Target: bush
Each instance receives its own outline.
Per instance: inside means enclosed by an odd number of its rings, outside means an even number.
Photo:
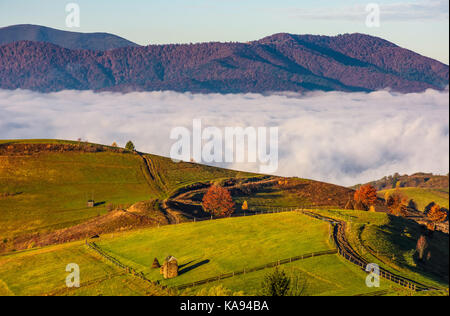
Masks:
[[[267,275],[264,280],[261,287],[261,294],[264,296],[288,296],[290,288],[291,282],[290,278],[286,274],[286,273],[277,268],[273,272]]]

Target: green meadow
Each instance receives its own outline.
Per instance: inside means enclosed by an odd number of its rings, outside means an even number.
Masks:
[[[143,272],[150,280],[159,280],[162,284],[171,286],[185,284],[226,273],[259,266],[268,263],[312,252],[327,250],[331,248],[328,242],[329,225],[296,213],[282,213],[257,216],[253,216],[183,224],[163,227],[156,229],[145,229],[137,232],[125,233],[110,239],[106,237],[97,243],[102,249],[125,264]],[[157,269],[150,269],[155,257],[161,262],[169,255],[175,256],[181,266],[179,277],[169,280],[164,280]]]
[[[171,287],[200,280],[220,274],[253,267],[298,255],[324,250],[332,248],[329,238],[329,226],[324,222],[293,212],[225,219],[167,226],[131,232],[116,233],[104,236],[96,242],[103,250],[125,264],[143,272],[149,279]],[[124,272],[103,259],[81,242],[24,251],[18,253],[0,256],[0,295],[166,295],[171,294],[192,295],[214,293],[214,288],[220,286],[230,293],[241,295],[259,295],[262,281],[273,269],[267,269],[189,289],[179,292],[172,292],[153,286]],[[407,295],[414,294],[400,289],[395,284],[381,279],[381,288],[368,288],[365,284],[366,274],[357,267],[337,256],[332,254],[298,261],[280,267],[289,275],[298,278],[304,289],[301,295],[364,295],[383,290],[386,295]],[[168,254],[176,256],[180,265],[180,276],[170,280],[163,280],[158,269],[152,269],[151,265],[156,256],[161,263]],[[66,289],[65,284],[66,273],[65,268],[68,263],[76,263],[80,266],[81,276],[81,287],[77,289]],[[353,225],[371,220],[369,213],[359,215],[354,213],[344,216],[351,216]],[[442,287],[444,284],[418,274],[409,274],[405,267],[403,273]],[[370,222],[375,225],[385,225],[385,219],[375,213],[375,218]],[[340,211],[319,211],[338,217]],[[382,249],[382,244],[376,244]]]
[[[128,205],[141,201],[168,197],[172,191],[191,183],[223,178],[245,176],[249,174],[188,163],[174,163],[170,159],[146,154],[152,166],[151,175],[149,174],[142,158],[138,154],[110,152],[106,151],[97,153],[75,152],[43,152],[38,154],[28,155],[0,156],[0,240],[7,240],[19,235],[51,231],[76,225],[106,213],[106,204]],[[1,141],[0,143],[25,144],[76,144],[78,143],[54,140],[35,140],[33,141]],[[93,197],[96,202],[96,207],[87,209],[87,201]]]
[[[337,255],[327,255],[308,259],[284,265],[279,268],[294,280],[298,280],[301,290],[298,294],[302,296],[349,296],[367,294],[383,290],[391,293],[395,293],[399,290],[398,286],[391,282],[386,280],[381,280],[379,288],[370,288],[366,286],[366,280],[367,274],[357,267],[350,264]],[[237,293],[242,292],[247,295],[261,295],[261,285],[265,276],[270,273],[275,269],[267,269],[244,275],[219,281],[188,290],[187,293],[201,293],[207,294],[216,287],[221,286],[231,291],[231,293]]]
[[[177,292],[172,288],[222,274],[256,267],[303,254],[333,249],[328,223],[294,212],[230,218],[118,232],[95,239],[95,243],[103,250],[124,264],[144,274],[149,279],[169,288],[152,285],[116,267],[89,248],[81,241],[15,252],[11,239],[73,226],[107,213],[107,204],[129,205],[142,201],[160,201],[169,197],[178,190],[195,183],[254,177],[258,175],[204,166],[192,163],[176,163],[166,158],[116,150],[106,146],[103,151],[93,153],[80,151],[47,151],[0,156],[0,241],[10,253],[0,255],[0,295],[207,295],[222,292],[240,295],[259,295],[263,278],[274,269],[262,270]],[[437,293],[444,293],[448,286],[449,236],[436,232],[429,239],[428,257],[425,263],[417,260],[416,244],[424,229],[414,222],[380,213],[331,209],[312,210],[348,222],[346,234],[351,246],[365,258],[397,274],[440,289]],[[304,287],[302,295],[365,295],[380,291],[385,295],[409,295],[413,294],[383,279],[379,289],[368,288],[365,284],[366,273],[334,253],[294,262],[280,267],[289,275],[299,279]],[[238,209],[246,200],[250,209],[256,210],[307,205],[339,205],[348,200],[349,189],[308,180],[292,179],[297,185],[290,189],[277,186],[255,188],[249,193],[238,193],[233,196]],[[405,194],[414,199],[421,209],[432,201],[448,208],[448,192],[423,189],[402,188]],[[164,280],[157,269],[150,267],[156,257],[161,264],[168,255],[176,256],[180,267],[180,275],[174,279]],[[79,264],[81,274],[81,288],[69,289],[65,286],[66,266],[71,263]],[[80,145],[79,143],[54,140],[34,140],[30,141],[0,141],[0,144],[61,144]],[[87,208],[86,201],[93,197],[97,203],[94,208]],[[200,201],[201,193],[194,197],[194,202]]]
[[[84,153],[44,153],[39,155],[39,160],[29,156],[19,157],[2,157],[0,168],[0,192],[7,192],[18,193],[11,196],[0,198],[0,236],[5,238],[28,232],[53,230],[59,228],[72,226],[86,220],[105,213],[107,203],[125,204],[144,200],[150,195],[151,191],[142,174],[139,157],[131,154],[117,154],[104,152],[92,154]],[[87,201],[93,197],[100,204],[94,208],[87,208]]]

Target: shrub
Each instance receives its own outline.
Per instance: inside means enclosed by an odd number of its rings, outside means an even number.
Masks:
[[[241,209],[245,211],[246,210],[248,210],[248,202],[246,201],[244,201],[242,205]]]
[[[287,296],[289,293],[291,281],[284,271],[279,270],[281,269],[276,268],[272,273],[270,273],[265,277],[261,287],[261,291],[263,296]]]

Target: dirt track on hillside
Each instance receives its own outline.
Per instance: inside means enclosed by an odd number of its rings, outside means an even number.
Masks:
[[[164,200],[161,206],[163,211],[167,214],[170,224],[177,224],[184,221],[189,221],[195,219],[195,218],[200,220],[204,218],[211,216],[204,212],[200,203],[193,201],[190,196],[200,193],[205,193],[209,189],[210,185],[205,185],[205,186],[197,189],[189,190],[172,195],[169,199]],[[240,184],[226,185],[223,187],[230,190],[246,187],[255,186],[259,187],[278,182],[280,178],[270,178],[259,181]],[[187,209],[195,210],[190,212],[186,212]]]
[[[361,267],[365,271],[367,267],[370,263],[353,249],[348,240],[345,232],[347,223],[343,221],[331,218],[307,211],[302,211],[303,214],[324,221],[328,222],[334,227],[333,232],[333,239],[335,244],[338,249],[339,254],[349,261]],[[401,286],[412,289],[416,291],[425,291],[438,290],[437,288],[430,287],[418,282],[395,274],[381,267],[380,268],[380,276],[398,284]]]

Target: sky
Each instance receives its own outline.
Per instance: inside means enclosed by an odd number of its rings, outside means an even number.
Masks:
[[[12,91],[0,90],[0,139],[56,138],[76,140],[80,138],[94,143],[111,144],[115,141],[122,147],[128,140],[132,140],[138,150],[170,157],[170,150],[177,141],[170,138],[172,129],[180,127],[193,131],[193,119],[201,120],[202,128],[215,127],[223,132],[226,127],[278,127],[278,169],[273,173],[282,176],[295,176],[349,186],[375,180],[394,173],[411,174],[418,172],[430,172],[446,175],[449,171],[449,91],[428,90],[422,93],[401,94],[384,91],[368,93],[320,92],[305,94],[285,93],[270,95],[248,94],[197,94],[168,92],[137,92],[125,94],[107,92],[97,93],[90,91],[64,91],[48,94],[19,90]],[[219,166],[247,171],[259,172],[261,161],[253,162],[219,164]]]
[[[189,43],[215,41],[235,41],[244,42],[259,39],[275,33],[285,32],[297,34],[309,34],[332,35],[359,32],[381,37],[409,49],[448,64],[449,60],[449,0],[392,0],[388,1],[336,0],[210,0],[130,0],[124,1],[112,0],[0,0],[0,27],[18,24],[38,24],[60,29],[82,32],[107,32],[121,36],[142,45],[172,43]],[[67,14],[65,10],[66,4],[73,2],[80,5],[80,28],[68,28],[65,23]],[[380,27],[367,27],[366,22],[367,17],[366,6],[370,3],[378,4],[380,9]]]

